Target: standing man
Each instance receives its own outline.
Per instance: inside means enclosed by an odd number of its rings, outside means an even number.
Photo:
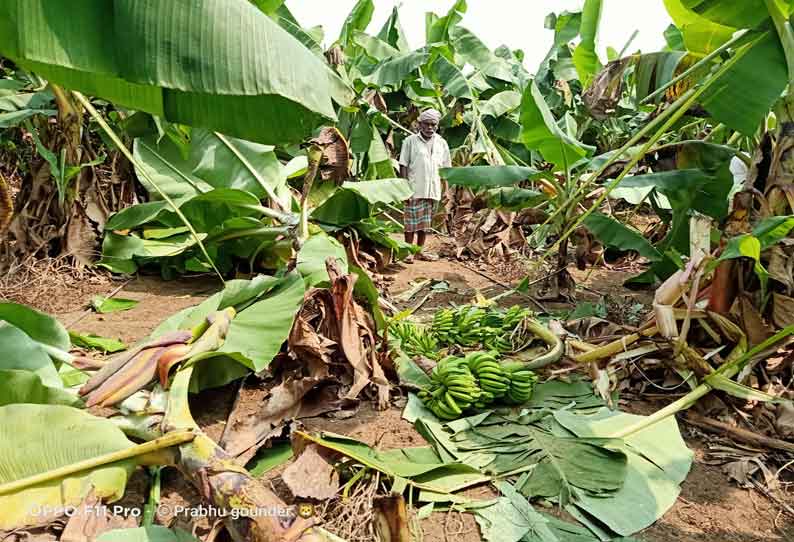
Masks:
[[[409,136],[403,143],[400,158],[400,176],[408,180],[414,190],[413,196],[405,204],[405,213],[404,222],[406,243],[414,244],[414,237],[416,233],[416,244],[422,249],[426,241],[427,232],[432,226],[432,220],[437,203],[441,198],[441,180],[438,168],[451,167],[450,151],[447,142],[437,133],[442,113],[434,109],[428,109],[421,113],[419,120],[420,133]],[[435,261],[437,257],[420,251],[417,258],[427,261]],[[409,263],[413,263],[413,257],[409,256],[405,261]]]

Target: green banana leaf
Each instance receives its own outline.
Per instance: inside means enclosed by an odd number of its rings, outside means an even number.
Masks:
[[[596,42],[601,19],[603,5],[601,0],[586,0],[582,12],[582,21],[580,30],[581,42],[574,51],[573,60],[580,80],[584,88],[589,87],[595,76],[601,70],[602,66],[596,51]]]
[[[448,42],[450,36],[450,30],[460,22],[467,11],[467,4],[466,0],[456,0],[448,12],[444,17],[439,17],[432,13],[427,13],[426,22],[426,43],[428,44]]]
[[[156,525],[150,525],[144,527],[125,529],[117,529],[103,533],[96,538],[96,542],[199,542],[199,540],[186,531],[176,528],[172,530],[162,526]]]
[[[261,448],[257,454],[246,466],[252,476],[258,478],[270,471],[290,461],[293,457],[293,452],[292,447],[289,442],[283,442],[274,445],[268,448]]]
[[[680,485],[686,477],[692,465],[693,456],[680,434],[675,418],[671,417],[625,439],[624,450],[628,457],[627,474],[623,487],[608,498],[600,498],[581,493],[575,505],[579,510],[598,521],[619,535],[629,536],[653,524],[675,503],[680,492]],[[604,409],[594,416],[582,416],[563,411],[555,411],[555,420],[580,438],[606,438],[635,423],[644,417]]]
[[[322,223],[342,227],[350,225],[373,215],[377,207],[384,204],[395,204],[409,199],[414,193],[407,180],[396,178],[357,182],[346,182],[329,198],[313,211],[311,216],[313,220]]]
[[[7,302],[8,303],[0,303],[0,322],[5,321],[23,331],[34,341],[45,344],[64,351],[70,350],[71,344],[68,331],[58,320],[50,316],[25,305]]]
[[[522,127],[521,140],[528,149],[539,151],[545,160],[561,170],[571,166],[582,158],[592,155],[595,149],[576,140],[564,132],[558,125],[536,83],[534,81],[527,88],[522,99],[521,110],[521,121]]]
[[[9,369],[0,369],[0,406],[15,404],[48,404],[72,406],[82,406],[82,402],[78,396],[58,387],[48,387],[43,384],[40,377],[35,373],[27,370]]]
[[[741,258],[749,258],[755,261],[754,270],[760,281],[762,290],[762,296],[765,297],[768,288],[769,272],[764,266],[761,260],[762,253],[787,237],[794,227],[794,217],[788,216],[776,216],[762,221],[755,227],[752,233],[743,235],[730,239],[718,261],[723,261]]]
[[[430,57],[429,53],[420,50],[389,59],[380,64],[376,70],[370,75],[363,78],[365,83],[379,87],[400,87],[408,77],[411,74],[427,63]]]
[[[481,474],[477,469],[463,463],[442,461],[431,447],[404,448],[390,450],[382,452],[374,449],[359,441],[345,436],[325,432],[320,435],[303,435],[309,440],[323,447],[343,454],[370,468],[377,470],[395,479],[402,478],[422,489],[438,493],[449,493],[488,481],[490,478]]]
[[[19,81],[11,80],[0,80],[0,129],[10,128],[19,126],[26,120],[36,115],[53,116],[57,113],[54,104],[54,97],[51,92],[47,90],[38,92],[25,91],[25,84]]]
[[[469,166],[471,167],[441,168],[440,175],[451,185],[484,188],[512,186],[524,181],[538,178],[544,174],[530,167],[512,166]]]
[[[348,271],[348,261],[345,249],[337,240],[324,233],[319,233],[310,237],[305,243],[298,254],[297,263],[297,270],[303,276],[307,289],[325,284],[330,281],[326,267],[326,259],[331,258],[335,259],[345,273]]]
[[[663,0],[668,12],[676,25],[681,31],[687,50],[695,54],[704,55],[712,52],[732,38],[736,28],[718,24],[692,11],[685,6],[683,0]]]
[[[520,107],[522,99],[521,93],[514,90],[508,90],[496,94],[480,105],[479,111],[482,116],[490,116],[497,118],[514,111]]]
[[[283,167],[276,157],[273,147],[229,137],[202,129],[192,129],[190,133],[190,142],[183,146],[178,145],[169,136],[159,140],[154,136],[136,139],[134,145],[134,155],[162,190],[171,197],[193,196],[208,192],[214,188],[230,188],[249,192],[262,199],[273,193],[284,208],[289,208],[289,194],[286,184],[286,174]],[[139,178],[150,193],[150,198],[156,200],[161,199],[153,187],[148,186],[144,176],[139,174]]]
[[[395,6],[386,22],[379,32],[377,37],[391,46],[403,52],[408,51],[410,47],[404,30],[399,19],[399,8]]]
[[[389,152],[386,147],[380,132],[375,125],[371,125],[371,139],[367,157],[369,161],[365,176],[367,180],[384,179],[388,179],[396,177],[395,169]]]
[[[117,298],[107,298],[103,296],[94,296],[91,301],[91,306],[97,313],[106,314],[124,311],[133,309],[140,301]]]
[[[96,264],[115,273],[124,274],[132,274],[137,271],[139,263],[144,263],[148,261],[171,258],[182,255],[188,250],[196,246],[196,242],[192,235],[182,233],[163,239],[143,239],[135,235],[120,235],[110,232],[104,236],[102,251],[102,259]],[[200,233],[199,237],[205,240],[206,234]]]
[[[257,6],[261,11],[271,17],[277,16],[279,9],[284,4],[284,0],[251,0],[253,4]]]
[[[92,334],[82,334],[70,331],[69,335],[74,346],[84,348],[101,351],[106,354],[119,352],[127,349],[127,345],[121,341],[117,339],[106,338]]]
[[[519,211],[528,208],[535,207],[549,199],[546,194],[534,190],[512,187],[503,187],[488,190],[485,194],[486,203],[489,208],[496,209],[503,209],[513,211]]]
[[[482,472],[497,476],[533,465],[534,469],[521,477],[517,483],[517,489],[527,497],[558,498],[562,504],[566,504],[579,493],[594,495],[603,499],[621,488],[626,475],[627,458],[624,452],[613,449],[612,443],[605,440],[573,438],[560,433],[554,420],[546,413],[523,417],[491,413],[468,423],[472,428],[456,432],[452,438],[458,452],[479,456],[483,464]]]
[[[238,279],[227,281],[223,290],[204,300],[201,304],[181,310],[160,323],[150,335],[149,339],[156,339],[169,332],[180,330],[191,330],[204,321],[213,313],[233,306],[238,312],[243,310],[255,300],[283,283],[283,279],[265,275],[259,275],[251,279]]]
[[[0,485],[46,472],[103,454],[127,449],[134,446],[111,421],[68,406],[54,405],[16,404],[0,407]],[[54,518],[47,510],[78,506],[91,490],[105,502],[113,502],[123,496],[127,480],[135,465],[134,460],[126,460],[44,483],[19,491],[0,495],[0,530],[9,530],[45,523]],[[31,423],[31,420],[46,420],[46,423]]]
[[[593,235],[606,246],[624,251],[634,251],[651,261],[658,261],[662,259],[662,254],[655,248],[637,231],[601,213],[593,213],[585,219],[584,224]]]
[[[496,487],[503,496],[487,506],[470,507],[475,517],[485,540],[491,542],[639,542],[635,539],[621,538],[600,538],[583,527],[559,519],[551,515],[536,511],[514,487],[507,482],[497,482]]]
[[[668,49],[671,51],[686,51],[683,34],[680,29],[673,24],[672,24],[665,30],[664,34]]]
[[[703,17],[716,23],[735,28],[756,28],[769,19],[769,14],[765,0],[744,0],[740,2],[721,0],[682,0],[682,4],[687,8]],[[774,0],[777,4],[784,8],[787,16],[791,14],[792,6],[790,0]]]
[[[116,213],[111,216],[106,223],[105,228],[106,231],[119,231],[132,229],[142,225],[154,222],[163,216],[172,211],[170,204],[163,200],[138,204],[127,207]],[[181,207],[181,204],[188,200],[189,196],[172,200],[176,205]]]
[[[4,322],[0,322],[0,369],[8,369],[28,371],[38,376],[45,387],[62,388],[63,384],[54,363],[41,344],[35,341],[23,331],[15,326]]]
[[[465,62],[473,66],[489,77],[508,82],[517,82],[512,66],[504,59],[497,56],[477,37],[470,31],[460,26],[455,26],[450,29],[450,43],[459,57]]]
[[[636,65],[635,77],[636,83],[636,105],[638,106],[647,97],[658,89],[670,82],[674,77],[677,69],[683,58],[687,57],[685,52],[673,51],[675,52],[663,52],[640,55]],[[663,96],[659,95],[656,100],[656,103],[660,103]]]
[[[428,70],[428,74],[436,84],[440,85],[446,94],[453,97],[472,100],[475,96],[475,92],[466,76],[461,69],[442,55],[438,55],[430,64]]]
[[[353,42],[354,35],[358,31],[365,31],[372,19],[375,9],[373,0],[358,0],[343,24],[338,42],[343,48],[347,49]]]
[[[326,71],[321,60],[248,1],[175,0],[167,2],[152,0],[92,0],[75,3],[52,2],[44,0],[9,0],[0,5],[0,53],[50,81],[140,111],[144,111],[173,122],[204,127],[262,143],[299,142],[325,119],[335,119],[328,79],[316,75]]]
[[[278,287],[268,292],[267,296],[238,313],[232,323],[223,346],[217,352],[229,357],[257,372],[261,371],[267,367],[288,338],[295,316],[302,306],[306,289],[303,278],[297,273],[290,273],[281,282]]]
[[[775,30],[769,30],[759,37],[753,36],[754,41],[744,46],[750,50],[731,69],[711,83],[701,98],[702,105],[716,120],[748,136],[754,135],[786,88],[789,78],[785,55],[779,38]]]
[[[676,161],[677,170],[627,177],[621,184],[622,189],[646,189],[652,187],[667,198],[672,209],[672,224],[668,236],[660,247],[660,252],[664,252],[671,247],[683,254],[688,254],[689,246],[689,211],[694,210],[719,220],[728,215],[728,196],[733,187],[733,177],[730,171],[730,160],[735,151],[721,146],[697,142],[685,142],[679,145]]]
[[[401,55],[400,51],[389,44],[364,32],[356,30],[353,35],[353,42],[364,50],[370,57],[379,62],[387,59],[396,57]]]

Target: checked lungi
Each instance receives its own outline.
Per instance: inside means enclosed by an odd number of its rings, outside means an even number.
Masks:
[[[432,221],[435,210],[436,200],[430,199],[415,199],[411,198],[405,203],[404,214],[404,227],[406,233],[412,233],[430,230],[432,226]]]

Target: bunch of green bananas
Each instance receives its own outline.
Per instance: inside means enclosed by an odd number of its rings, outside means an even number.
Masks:
[[[516,337],[518,329],[522,323],[531,313],[528,309],[517,306],[512,307],[506,311],[494,308],[488,309],[470,305],[466,305],[451,309],[441,309],[435,313],[430,330],[441,345],[450,345],[454,344],[466,347],[481,345],[487,349],[502,353],[518,351],[526,342],[522,336]]]
[[[534,387],[538,379],[536,374],[527,368],[523,363],[515,362],[501,365],[509,380],[509,387],[503,399],[510,404],[517,405],[521,405],[527,403],[532,396]]]
[[[399,339],[401,346],[407,355],[412,356],[418,355],[434,359],[438,357],[439,345],[435,335],[427,330],[409,322],[399,321],[390,323],[390,332]]]
[[[486,311],[480,308],[472,306],[461,306],[455,310],[455,314],[454,318],[455,324],[455,342],[463,346],[472,346],[479,343],[482,338],[480,327],[482,322],[486,315]]]
[[[483,408],[496,400],[505,396],[509,389],[510,382],[497,359],[495,354],[484,352],[475,352],[468,355],[465,360],[469,369],[477,380],[477,383],[483,393],[479,402],[483,406],[475,405],[479,408]]]
[[[452,309],[444,308],[437,311],[434,315],[431,328],[434,335],[439,342],[447,344],[454,343],[454,339],[456,336],[456,328],[455,313]]]
[[[528,317],[531,315],[531,311],[516,305],[509,308],[505,313],[502,320],[502,330],[506,332],[511,332]]]
[[[453,420],[458,418],[475,403],[480,399],[481,391],[475,379],[464,360],[451,356],[441,360],[431,373],[432,386],[419,391],[419,397],[432,412],[442,420]]]

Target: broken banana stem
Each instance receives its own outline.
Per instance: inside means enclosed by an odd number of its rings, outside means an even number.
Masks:
[[[627,438],[665,419],[691,407],[700,399],[714,389],[709,383],[709,378],[716,375],[731,379],[735,376],[754,358],[776,344],[794,334],[794,326],[789,326],[751,350],[728,361],[708,377],[696,388],[688,394],[650,416],[642,419],[637,423],[615,433],[611,438]]]
[[[193,366],[187,366],[180,369],[174,376],[163,427],[164,432],[191,430],[197,434],[195,440],[180,446],[178,469],[190,479],[205,500],[226,511],[238,510],[240,514],[228,514],[224,519],[225,525],[235,542],[264,542],[277,541],[312,542],[327,540],[320,529],[314,529],[314,520],[297,517],[292,523],[283,523],[277,515],[256,513],[260,510],[286,509],[287,505],[262,483],[237,464],[230,455],[202,432],[198,428],[189,410],[188,395]]]
[[[645,330],[630,335],[574,357],[574,360],[579,363],[585,364],[597,362],[611,357],[625,350],[629,346],[644,338],[652,337],[658,333],[658,329],[655,325]]]
[[[526,330],[538,337],[549,347],[549,351],[529,362],[524,364],[526,369],[539,369],[558,362],[562,358],[564,351],[564,346],[562,340],[547,327],[536,320],[530,318],[525,321]]]

